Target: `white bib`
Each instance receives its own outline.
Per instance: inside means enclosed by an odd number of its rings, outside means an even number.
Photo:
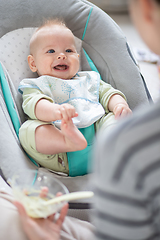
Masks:
[[[60,79],[55,77],[47,76],[42,76],[36,79],[30,78],[32,79],[26,79],[22,80],[20,84],[19,89],[22,93],[24,88],[36,88],[42,91],[46,95],[52,98],[55,103],[59,104],[68,103],[75,107],[75,108],[78,113],[78,117],[73,118],[74,124],[79,128],[84,128],[89,126],[95,122],[101,117],[103,116],[105,112],[102,106],[99,102],[99,90],[100,78],[98,73],[92,71],[90,72],[79,72],[73,79],[69,80]],[[61,121],[58,120],[53,123],[58,127],[60,127]]]

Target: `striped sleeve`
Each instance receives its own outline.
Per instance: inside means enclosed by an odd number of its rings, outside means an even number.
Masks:
[[[95,209],[94,221],[96,228],[96,239],[99,240],[105,239],[116,240],[141,240],[160,239],[160,102],[150,107],[142,113],[136,113],[130,118],[123,121],[109,133],[105,133],[98,137],[95,153],[95,172],[93,180],[95,195]]]

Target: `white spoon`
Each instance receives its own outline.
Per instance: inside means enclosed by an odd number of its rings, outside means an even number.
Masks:
[[[91,191],[80,191],[78,192],[74,192],[67,194],[62,195],[54,198],[45,202],[44,201],[44,205],[48,205],[57,203],[63,201],[75,200],[78,199],[89,198],[93,197],[94,193]]]

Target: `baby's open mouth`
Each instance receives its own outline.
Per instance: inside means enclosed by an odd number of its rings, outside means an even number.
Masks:
[[[53,68],[56,70],[62,70],[60,71],[68,69],[69,67],[66,65],[57,65]]]

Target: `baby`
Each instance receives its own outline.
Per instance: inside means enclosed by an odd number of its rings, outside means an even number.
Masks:
[[[27,153],[36,161],[41,165],[52,170],[69,174],[70,170],[68,162],[67,152],[76,152],[87,148],[87,143],[85,133],[80,129],[87,129],[100,119],[105,117],[109,112],[113,112],[116,118],[130,114],[131,111],[122,93],[101,80],[98,73],[92,71],[88,72],[78,72],[79,68],[79,55],[76,50],[74,34],[66,26],[62,21],[55,19],[47,22],[35,31],[30,41],[30,54],[28,57],[28,63],[32,72],[37,72],[39,77],[36,79],[24,79],[20,84],[19,89],[23,94],[23,109],[30,119],[25,122],[21,127],[19,132],[20,142]]]

